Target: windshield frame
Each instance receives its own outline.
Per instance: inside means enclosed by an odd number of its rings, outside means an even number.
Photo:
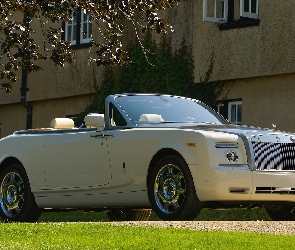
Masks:
[[[197,100],[185,97],[169,95],[153,94],[117,94],[109,96],[106,100],[106,115],[109,114],[108,107],[111,103],[115,106],[124,118],[127,123],[124,127],[145,126],[149,126],[152,124],[159,125],[164,124],[168,124],[179,126],[186,126],[186,124],[189,126],[203,124],[201,125],[208,124],[215,124],[219,125],[226,124],[231,124],[219,114],[207,105]],[[192,121],[172,120],[165,120],[161,122],[151,122],[147,121],[145,122],[139,121],[139,115],[136,120],[133,113],[132,115],[130,111],[130,107],[126,107],[126,102],[122,102],[123,98],[128,98],[133,99],[140,101],[141,97],[145,102],[150,96],[154,100],[158,100],[154,97],[170,99],[168,100],[173,101],[183,101],[187,104],[191,105],[195,105],[203,112],[207,112],[207,114],[215,118],[214,122],[206,121],[205,120],[201,121],[197,121],[191,120]],[[106,127],[112,128],[111,122],[106,121]],[[147,112],[150,113],[156,114],[160,112]],[[164,108],[162,107],[155,107],[158,108]],[[138,113],[142,113],[142,111]],[[175,125],[178,123],[179,125]]]

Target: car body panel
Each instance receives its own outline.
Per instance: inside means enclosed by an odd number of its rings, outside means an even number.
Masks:
[[[43,166],[45,174],[47,189],[60,191],[63,190],[73,190],[97,188],[109,185],[111,178],[111,171],[109,163],[108,149],[103,137],[92,137],[102,133],[100,132],[87,132],[85,133],[71,133],[53,134],[46,136],[44,147],[44,161]],[[58,141],[58,147],[56,146]]]
[[[198,119],[198,114],[194,117],[189,115],[187,110],[182,114],[174,115],[184,120],[170,121],[174,114],[170,113],[166,118],[164,109],[174,102],[182,102],[187,98],[170,96],[126,94],[106,97],[105,128],[101,128],[45,129],[20,131],[0,140],[0,169],[4,169],[12,159],[21,163],[25,168],[37,205],[41,208],[98,208],[123,207],[150,207],[147,190],[150,173],[160,159],[166,156],[166,151],[170,154],[176,154],[184,160],[188,167],[192,177],[198,199],[203,202],[264,203],[275,204],[279,202],[295,203],[295,149],[295,145],[293,141],[293,134],[265,129],[251,127],[231,125],[207,106],[195,100],[187,99],[195,104],[200,105],[201,112],[210,112],[206,115],[211,119],[209,123],[205,121],[194,122],[190,119]],[[144,111],[137,110],[131,115],[127,110],[140,108],[142,97],[145,105],[149,105],[149,96],[158,97],[163,101],[150,101],[153,106],[150,117],[156,117],[160,121],[140,121],[140,114],[146,114],[148,106],[144,106]],[[123,106],[124,102],[116,101],[122,97],[134,97],[137,105],[129,105],[126,111]],[[228,161],[228,154],[233,151],[239,157],[233,162]],[[217,123],[212,124],[215,118]]]
[[[1,140],[0,155],[0,163],[11,157],[15,158],[25,166],[34,166],[34,168],[29,168],[31,167],[26,168],[27,175],[30,177],[31,189],[38,191],[43,190],[46,186],[45,178],[44,174],[43,163],[44,137],[43,139],[36,135],[22,135],[18,136],[12,135]]]

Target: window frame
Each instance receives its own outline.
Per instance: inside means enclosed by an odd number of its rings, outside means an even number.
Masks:
[[[227,22],[228,18],[228,0],[212,0],[210,1],[214,1],[214,16],[212,17],[208,16],[208,7],[207,9],[208,4],[208,0],[203,0],[203,21],[210,22]],[[217,17],[217,12],[216,14],[217,8],[217,2],[223,2],[223,11],[222,16],[224,17]]]
[[[88,47],[91,45],[92,35],[92,19],[90,15],[86,13],[86,11],[79,8],[75,8],[73,11],[72,16],[73,16],[75,12],[76,16],[76,23],[72,23],[74,20],[73,19],[66,22],[63,22],[62,27],[63,31],[62,36],[62,40],[71,42],[70,43],[72,48],[79,48]],[[90,35],[85,38],[82,37],[86,34],[85,33],[83,29],[85,23],[88,23],[87,28],[86,35],[87,33],[87,36],[90,31]],[[68,40],[69,35],[68,33],[68,29],[70,25],[72,27],[71,34],[70,36],[71,40]],[[86,22],[84,20],[84,16],[87,15]],[[76,35],[76,37],[73,36]]]
[[[92,19],[91,15],[87,14],[86,11],[87,10],[81,10],[80,15],[80,42],[81,44],[90,43],[92,38]],[[87,29],[86,33],[85,34],[84,28],[84,24],[87,24],[86,30]],[[86,34],[88,36],[85,38],[82,37]],[[84,21],[84,16],[86,16],[86,21]],[[90,33],[90,37],[89,35]]]
[[[109,106],[109,122],[110,126],[114,128],[117,127],[126,127],[128,123],[127,122],[115,105],[112,103],[110,103]],[[120,122],[124,121],[122,125]],[[119,121],[119,123],[117,122]],[[119,117],[119,120],[118,119]]]
[[[64,30],[65,37],[64,40],[70,41],[72,47],[73,46],[77,44],[77,40],[78,36],[77,37],[78,15],[78,10],[76,9],[74,9],[70,16],[70,20],[64,23],[65,27],[63,30]],[[70,26],[72,28],[71,31],[70,39],[67,38],[69,37],[68,30]],[[76,31],[76,37],[74,37],[74,31]],[[77,16],[76,17],[76,18],[73,17]]]
[[[251,1],[253,0],[240,0],[240,16],[242,17],[246,17],[256,19],[260,18],[259,17],[259,12],[258,14],[259,6],[259,0],[256,0],[256,12],[251,12],[252,3]],[[249,5],[249,12],[245,11],[244,8],[245,1],[248,1]]]
[[[229,101],[228,104],[228,121],[233,124],[237,125],[241,125],[242,123],[242,110],[241,111],[241,119],[239,122],[238,119],[238,108],[236,108],[235,117],[236,117],[236,121],[232,121],[232,115],[231,117],[232,111],[232,107],[234,106],[238,107],[240,105],[242,109],[242,101]]]
[[[219,30],[226,30],[236,28],[240,28],[252,26],[258,26],[260,22],[259,15],[259,0],[255,0],[256,2],[255,13],[251,12],[251,0],[203,0],[203,22],[209,22],[218,23]],[[224,10],[223,18],[217,18],[215,12],[213,17],[208,17],[208,2],[215,4],[214,5],[214,10],[216,10],[216,1],[220,1],[224,2]],[[244,5],[245,1],[249,1],[249,12],[245,11]]]
[[[225,104],[224,103],[220,103],[216,105],[216,109],[217,107],[216,111],[220,114],[222,115],[222,113],[221,109],[224,108]]]

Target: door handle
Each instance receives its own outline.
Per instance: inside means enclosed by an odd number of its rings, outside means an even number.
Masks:
[[[91,137],[98,137],[102,138],[109,137],[115,137],[115,135],[113,134],[99,134],[97,135],[91,135]]]

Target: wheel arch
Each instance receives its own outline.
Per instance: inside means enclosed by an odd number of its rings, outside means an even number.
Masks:
[[[14,164],[18,163],[22,164],[17,158],[13,157],[8,157],[4,159],[0,164],[0,173],[2,173],[6,168],[12,164]]]
[[[33,193],[31,192],[30,183],[23,165],[17,158],[13,157],[6,157],[0,164],[0,175],[1,193],[3,190],[7,190],[11,187],[13,191],[8,195],[2,195],[0,210],[0,215],[4,221],[11,222],[36,222],[39,217],[41,213],[40,209],[37,205]],[[14,176],[10,179],[6,176]],[[16,192],[13,190],[18,190]]]
[[[146,182],[148,187],[149,183],[149,177],[153,169],[158,162],[163,158],[167,156],[169,156],[173,155],[178,156],[183,160],[186,162],[186,161],[182,155],[176,150],[171,148],[163,148],[160,150],[155,154],[150,162],[148,169],[147,176],[147,180]]]

